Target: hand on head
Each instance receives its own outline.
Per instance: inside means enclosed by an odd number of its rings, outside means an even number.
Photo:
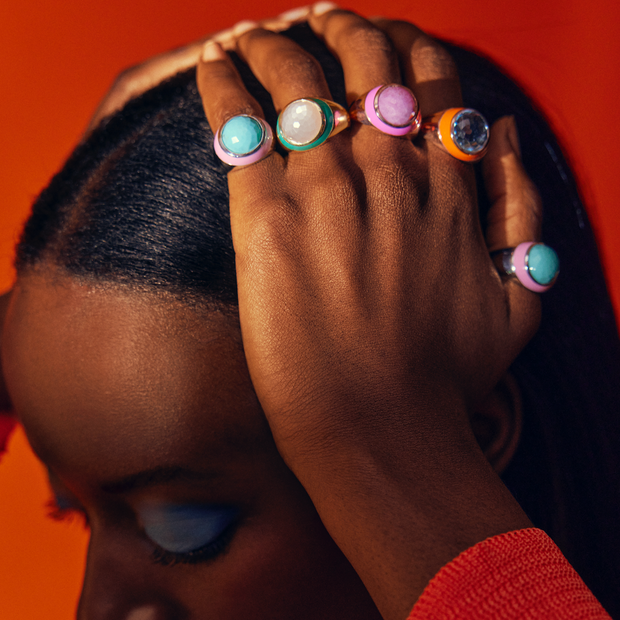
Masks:
[[[427,125],[416,135],[417,115],[411,129],[396,137],[365,123],[366,107],[345,131],[325,130],[325,141],[311,149],[284,152],[267,147],[252,165],[234,167],[228,176],[243,352],[238,347],[235,318],[230,322],[213,309],[199,276],[189,290],[178,282],[179,247],[151,241],[173,234],[205,248],[195,229],[206,203],[192,195],[167,222],[160,195],[184,177],[180,194],[192,193],[186,177],[207,185],[202,198],[221,180],[220,170],[147,170],[138,205],[123,206],[123,222],[131,221],[136,265],[176,269],[173,279],[157,271],[147,283],[125,268],[129,226],[110,240],[110,227],[96,225],[108,213],[97,180],[125,189],[118,135],[147,135],[153,128],[119,115],[115,130],[101,129],[113,146],[85,173],[90,182],[68,169],[65,179],[76,197],[72,221],[91,225],[78,252],[66,220],[46,220],[66,207],[60,199],[34,207],[50,238],[64,238],[52,248],[41,236],[20,249],[35,256],[23,260],[10,357],[14,399],[33,442],[84,511],[95,518],[82,610],[95,610],[114,598],[113,615],[135,607],[140,596],[163,609],[175,602],[189,610],[221,605],[222,617],[242,614],[262,595],[259,617],[288,617],[297,603],[331,591],[329,618],[357,604],[355,617],[376,617],[367,589],[386,619],[402,618],[438,568],[480,539],[530,524],[481,451],[498,469],[506,463],[516,442],[516,434],[499,441],[471,432],[480,412],[501,410],[506,400],[518,401],[515,383],[504,379],[510,365],[538,327],[540,308],[537,296],[512,278],[500,277],[489,253],[540,238],[540,201],[521,165],[515,123],[510,117],[495,122],[482,169],[491,206],[484,232],[480,225],[473,167],[446,153],[430,120],[441,111],[462,106],[458,74],[448,52],[410,23],[378,19],[372,22],[325,4],[307,13],[309,25],[343,66],[347,106],[381,84],[405,85],[415,94]],[[145,63],[121,77],[93,122],[171,74],[198,62],[197,78],[206,116],[215,134],[233,116],[264,117],[224,49],[234,50],[269,93],[278,113],[292,101],[309,97],[325,116],[342,119],[319,62],[279,30],[306,11],[268,23],[271,30],[245,21],[202,49],[202,42]],[[181,489],[173,481],[145,491],[159,516],[179,513],[177,503],[203,515],[205,505],[238,504],[239,537],[235,534],[229,556],[218,551],[173,580],[144,550],[170,540],[144,531],[139,504],[130,490],[121,500],[109,483],[179,466],[224,473],[226,491],[204,479]],[[98,289],[101,263],[90,263],[83,281],[70,270],[103,248],[113,253],[121,246],[122,268]],[[243,596],[224,597],[223,590],[239,588],[239,570],[257,574]],[[180,286],[197,295],[200,313],[174,296]],[[196,139],[194,123],[205,122],[199,109],[178,145]],[[200,547],[192,536],[180,563],[193,563]],[[282,593],[304,583],[303,594],[280,603]],[[141,165],[154,154],[136,138]],[[186,98],[168,119],[189,114]],[[122,557],[123,579],[107,568]],[[275,452],[261,405],[280,453],[296,479]],[[211,204],[209,226],[224,228]],[[260,457],[245,448],[260,436]],[[294,571],[297,549],[308,561]],[[349,594],[336,604],[343,583]],[[114,175],[104,177],[113,159]]]
[[[491,476],[470,430],[469,416],[488,396],[539,326],[539,298],[511,279],[500,278],[488,253],[540,237],[540,201],[521,164],[514,120],[504,117],[495,124],[483,169],[492,204],[485,235],[481,229],[472,167],[447,155],[429,135],[394,137],[357,123],[309,152],[271,153],[258,162],[229,172],[231,224],[236,255],[240,317],[245,352],[252,380],[281,454],[310,494],[328,530],[361,575],[386,618],[402,616],[433,573],[456,553],[484,537],[530,523],[498,479]],[[462,104],[457,70],[446,50],[411,24],[380,19],[372,23],[353,13],[337,9],[309,14],[308,23],[343,66],[348,105],[379,84],[404,84],[415,93],[424,117]],[[277,112],[298,98],[333,99],[320,67],[314,58],[286,37],[256,26],[238,29],[235,50],[270,94]],[[206,114],[214,134],[229,118],[243,114],[263,117],[261,107],[247,91],[228,55],[216,42],[207,44],[196,74]],[[406,506],[407,518],[385,534],[382,529],[384,511],[396,512]],[[433,502],[452,504],[441,516],[429,507]],[[428,505],[402,503],[408,492],[410,498],[427,497]],[[364,500],[372,494],[378,502],[373,506]],[[449,535],[458,522],[459,536]],[[412,541],[411,526],[419,530]]]

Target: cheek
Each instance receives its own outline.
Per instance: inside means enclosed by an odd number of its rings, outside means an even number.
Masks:
[[[289,513],[286,519],[274,519],[264,526],[250,527],[240,533],[237,541],[238,561],[233,552],[222,562],[222,571],[218,576],[218,586],[213,594],[220,599],[223,605],[217,618],[233,618],[251,617],[257,620],[335,620],[369,618],[380,618],[366,590],[351,566],[324,529],[313,508],[305,513]]]

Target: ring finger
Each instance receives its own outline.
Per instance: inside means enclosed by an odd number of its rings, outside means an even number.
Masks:
[[[463,106],[458,72],[455,63],[445,48],[411,23],[377,18],[372,21],[379,28],[391,39],[400,57],[406,85],[415,92],[423,116],[429,116],[444,109]]]
[[[311,13],[309,17],[309,24],[315,33],[324,40],[327,46],[341,64],[344,71],[348,102],[349,104],[366,92],[380,84],[401,83],[401,78],[397,54],[388,36],[366,19],[352,12],[336,9],[321,14]]]

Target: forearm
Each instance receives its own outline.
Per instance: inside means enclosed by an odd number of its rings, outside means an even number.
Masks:
[[[304,485],[330,534],[359,574],[386,620],[404,619],[433,576],[446,564],[473,545],[495,535],[532,526],[528,518],[485,459],[475,442],[463,442],[456,451],[453,442],[445,441],[446,449],[415,439],[396,438],[391,443],[394,449],[380,455],[342,445],[319,461],[315,469],[309,464],[293,469]]]

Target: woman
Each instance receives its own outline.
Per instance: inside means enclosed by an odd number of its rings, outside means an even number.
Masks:
[[[540,236],[539,201],[520,165],[514,125],[507,118],[498,123],[485,165],[486,190],[492,204],[486,223],[486,245],[480,229],[473,172],[428,142],[396,140],[360,126],[309,153],[273,156],[229,175],[231,220],[236,257],[237,299],[234,257],[227,230],[225,186],[204,171],[223,172],[208,149],[192,76],[184,75],[129,104],[85,141],[39,200],[18,250],[19,283],[14,293],[4,335],[4,368],[11,397],[36,451],[47,464],[60,503],[87,512],[93,530],[81,610],[83,617],[128,617],[139,613],[172,617],[231,617],[250,612],[261,617],[404,617],[440,566],[485,538],[530,526],[529,520],[483,457],[478,441],[497,470],[504,469],[516,447],[520,418],[519,391],[506,371],[538,327],[538,297],[496,274],[487,253]],[[381,22],[379,28],[347,12],[330,11],[310,17],[310,24],[343,64],[347,94],[354,99],[376,84],[404,81],[414,89],[426,114],[460,104],[459,82],[452,61],[442,49],[408,24]],[[345,100],[325,58],[329,88],[311,58],[288,39],[256,28],[238,33],[237,50],[273,98],[277,110],[301,95]],[[240,111],[263,114],[217,46],[209,46],[197,72],[208,120],[214,129]],[[544,382],[544,355],[549,343],[544,339],[514,371],[527,403],[528,383]],[[551,136],[533,136],[544,149],[552,148]],[[613,545],[611,527],[597,556]],[[580,484],[581,502],[600,500],[598,492],[590,498]],[[513,109],[512,92],[496,106]],[[617,365],[617,345],[610,345],[609,358]],[[542,507],[539,523],[556,516]],[[537,453],[530,445],[520,467]],[[596,576],[609,574],[603,557]],[[237,301],[244,345],[237,327]],[[533,432],[541,442],[549,431]]]

